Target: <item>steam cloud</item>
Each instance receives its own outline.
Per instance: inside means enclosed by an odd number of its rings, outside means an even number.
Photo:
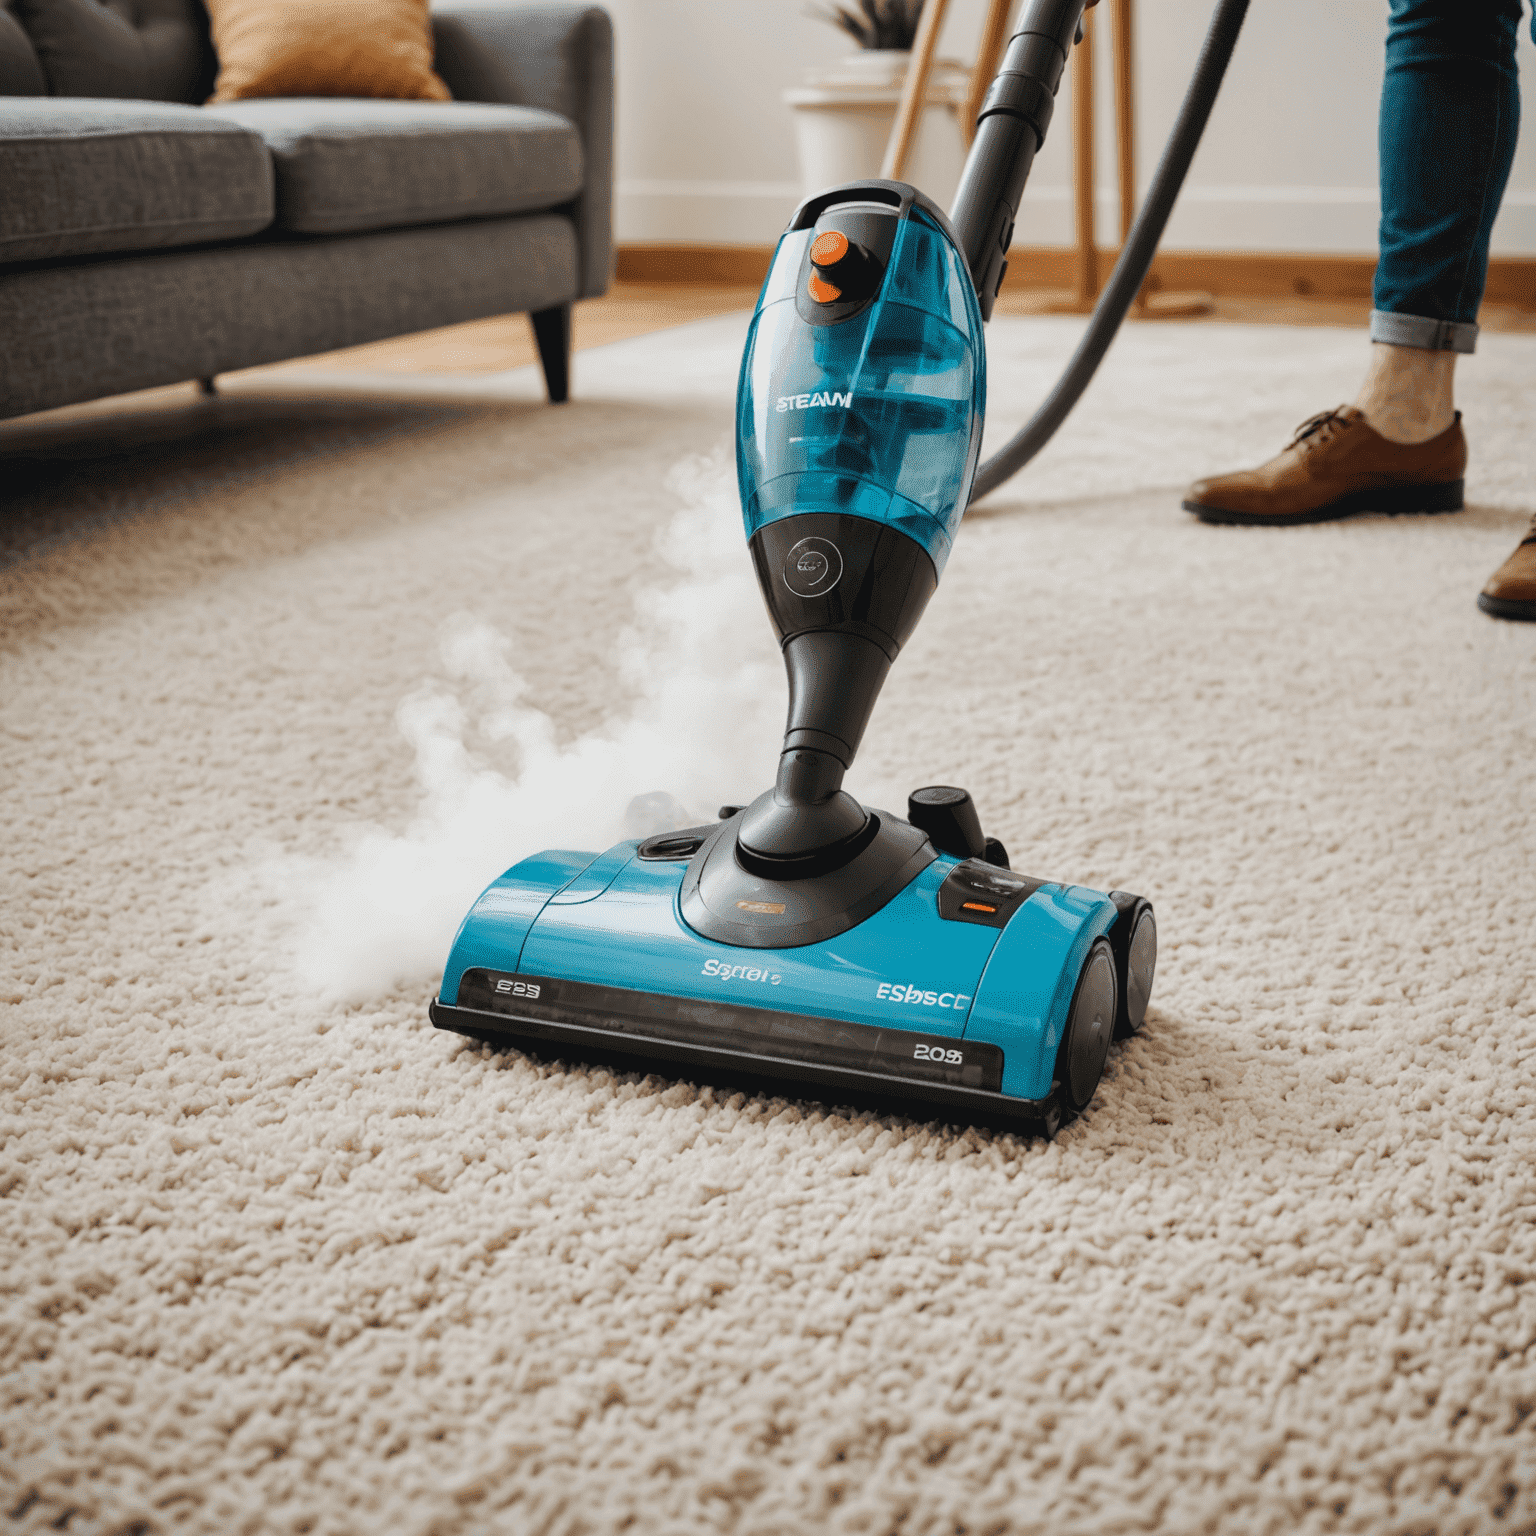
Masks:
[[[768,634],[740,620],[761,606],[743,546],[733,475],[719,457],[684,460],[667,481],[684,505],[661,538],[663,554],[680,579],[640,593],[616,663],[629,703],[624,713],[562,746],[550,717],[524,701],[525,684],[512,665],[510,640],[484,621],[462,613],[445,624],[440,647],[444,674],[404,699],[396,721],[414,750],[421,801],[405,831],[357,827],[347,854],[337,861],[280,860],[265,873],[288,920],[299,983],[320,1000],[360,1001],[402,983],[439,975],[458,924],[483,887],[517,860],[546,847],[600,850],[622,837],[637,837],[712,820],[721,800],[753,793],[770,783],[783,725],[784,675]],[[492,743],[495,750],[477,754],[469,741]]]

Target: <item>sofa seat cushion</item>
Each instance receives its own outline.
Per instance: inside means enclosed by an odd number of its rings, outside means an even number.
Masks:
[[[225,241],[253,234],[270,224],[275,209],[271,158],[260,136],[188,105],[58,97],[8,97],[0,102],[0,264]]]
[[[544,210],[571,199],[582,189],[584,169],[579,131],[567,118],[543,109],[499,105],[330,98],[276,98],[211,105],[206,112],[262,135],[276,164],[277,227],[296,233],[334,234]]]

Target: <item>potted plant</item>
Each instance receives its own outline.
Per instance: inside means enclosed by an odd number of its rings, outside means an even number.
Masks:
[[[829,66],[809,71],[805,85],[785,91],[784,100],[793,109],[804,194],[809,196],[831,185],[878,175],[904,81],[924,0],[858,0],[857,5],[817,6],[806,13],[837,26],[858,44],[858,50]],[[924,109],[904,178],[947,207],[957,184],[966,149],[957,114],[965,98],[970,75],[960,61],[938,58],[932,67]]]

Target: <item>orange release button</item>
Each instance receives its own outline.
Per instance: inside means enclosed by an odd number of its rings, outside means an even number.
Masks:
[[[839,231],[826,231],[817,237],[811,247],[810,254],[812,263],[820,268],[830,266],[841,260],[847,254],[849,247],[848,237]]]
[[[818,272],[813,271],[808,280],[808,292],[814,301],[824,304],[833,302],[842,296],[842,290],[822,278]]]

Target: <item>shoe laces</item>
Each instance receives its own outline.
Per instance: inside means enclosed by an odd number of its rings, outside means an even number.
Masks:
[[[1346,428],[1353,423],[1343,414],[1348,407],[1340,406],[1315,414],[1297,427],[1288,448],[1301,447],[1304,452],[1328,442],[1334,436],[1336,431]]]

